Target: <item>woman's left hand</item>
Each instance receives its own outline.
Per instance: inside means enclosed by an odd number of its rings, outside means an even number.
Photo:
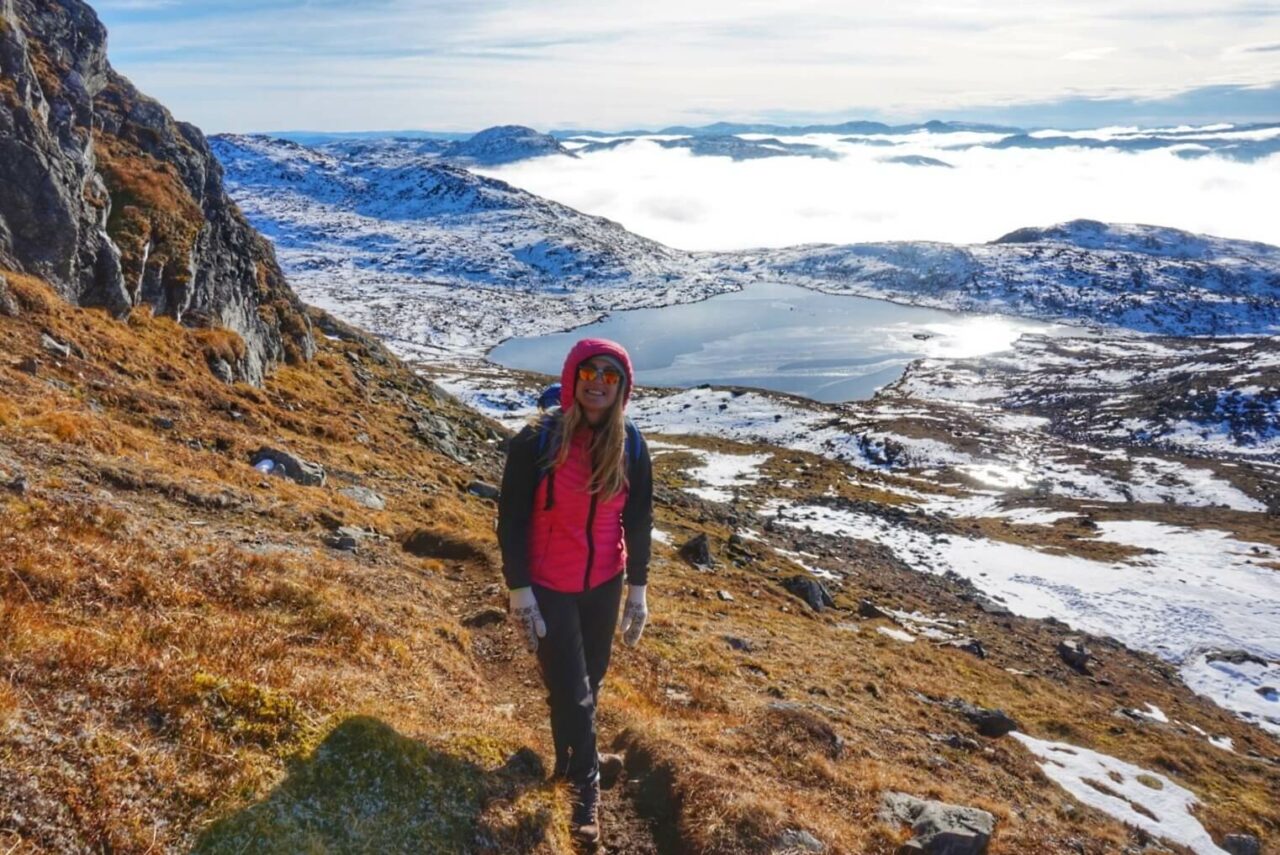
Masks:
[[[628,585],[624,609],[620,627],[624,642],[629,646],[635,646],[639,641],[647,622],[648,614],[645,585]]]

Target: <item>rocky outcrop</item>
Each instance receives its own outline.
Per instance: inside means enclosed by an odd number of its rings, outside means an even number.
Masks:
[[[106,31],[92,10],[80,1],[0,0],[0,239],[0,266],[41,277],[74,304],[103,307],[120,317],[142,303],[191,327],[225,327],[244,341],[231,367],[235,378],[257,383],[274,362],[308,360],[314,351],[309,322],[283,277],[270,246],[250,227],[224,192],[221,169],[197,127],[176,121],[162,105],[143,95],[111,68],[106,56]]]
[[[879,818],[887,823],[909,825],[914,836],[899,849],[899,853],[928,853],[932,855],[978,855],[986,851],[996,824],[995,817],[986,811],[975,808],[922,799],[900,792],[885,792],[883,798]]]

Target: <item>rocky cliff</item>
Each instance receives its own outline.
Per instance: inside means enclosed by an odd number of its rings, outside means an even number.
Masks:
[[[199,129],[180,121],[113,70],[106,57],[106,30],[91,9],[79,1],[0,0],[0,188],[0,267],[40,276],[75,304],[102,307],[119,317],[143,303],[191,327],[226,327],[242,340],[209,356],[211,368],[222,377],[258,383],[274,362],[309,360],[315,349],[306,315],[286,283],[269,244],[250,227],[224,192],[221,170]]]

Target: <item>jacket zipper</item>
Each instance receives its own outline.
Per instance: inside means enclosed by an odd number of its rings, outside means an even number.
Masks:
[[[589,586],[590,572],[594,557],[594,519],[596,512],[598,494],[592,494],[587,521],[587,543],[588,547],[586,567],[584,575],[584,593],[589,590]]]

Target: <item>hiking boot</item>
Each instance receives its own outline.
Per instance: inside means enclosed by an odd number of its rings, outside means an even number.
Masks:
[[[624,764],[623,757],[617,754],[600,754],[599,759],[600,788],[606,790],[612,789],[617,782],[623,771]]]
[[[575,797],[571,820],[573,837],[590,851],[595,849],[599,844],[601,839],[600,825],[598,816],[599,798],[599,780],[575,785]]]

